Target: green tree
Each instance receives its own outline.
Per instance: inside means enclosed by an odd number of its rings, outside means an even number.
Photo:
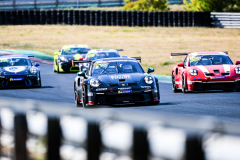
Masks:
[[[184,4],[186,4],[186,7],[184,7],[185,10],[190,11],[204,11],[221,12],[239,12],[240,10],[240,1],[238,0],[190,0],[190,3],[189,0],[183,0]]]
[[[167,11],[171,9],[168,6],[167,0],[140,0],[133,2],[130,1],[132,0],[125,0],[125,4],[126,3],[123,8],[123,10],[131,10],[148,11]]]

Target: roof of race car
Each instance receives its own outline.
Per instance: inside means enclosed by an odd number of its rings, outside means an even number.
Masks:
[[[215,54],[224,55],[228,55],[226,53],[222,52],[194,52],[189,54],[194,55],[211,55]]]
[[[97,59],[92,62],[96,62],[101,61],[99,62],[104,61],[112,61],[110,62],[115,61],[113,62],[122,61],[132,61],[139,62],[134,58],[130,58],[122,57],[119,57],[115,58],[109,58]]]
[[[99,52],[114,52],[118,53],[119,52],[115,49],[93,49],[89,51],[89,53],[93,53],[94,51],[94,53]]]
[[[72,45],[65,45],[61,48],[63,49],[70,48],[89,48],[89,49],[91,48],[87,45],[83,44],[76,44]]]

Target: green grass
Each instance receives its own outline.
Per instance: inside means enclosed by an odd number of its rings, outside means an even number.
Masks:
[[[174,63],[170,61],[166,61],[160,64],[163,66],[169,65]]]
[[[1,28],[7,28],[8,26],[9,25],[5,25],[1,26]]]
[[[133,32],[133,30],[128,29],[124,29],[123,32]]]
[[[46,50],[42,51],[39,51],[45,54],[52,55],[53,55],[53,52],[49,51],[44,51]]]
[[[35,47],[35,45],[34,44],[26,43],[2,43],[2,46],[5,46],[16,49],[27,49],[25,50],[30,49],[34,49]]]
[[[102,49],[99,47],[92,47],[92,49]]]

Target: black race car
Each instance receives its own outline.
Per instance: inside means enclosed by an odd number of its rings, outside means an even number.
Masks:
[[[111,58],[99,59],[91,61],[81,61],[81,63],[90,63],[90,67],[86,71],[78,72],[74,82],[75,102],[76,106],[81,106],[86,107],[91,105],[108,104],[127,104],[131,103],[140,104],[150,104],[155,105],[159,104],[160,100],[160,94],[158,83],[158,79],[148,73],[154,72],[154,68],[149,68],[146,74],[138,61],[134,58]]]
[[[9,88],[28,87],[41,87],[41,81],[40,70],[36,67],[39,66],[39,63],[35,63],[35,66],[33,66],[31,61],[30,61],[29,57],[33,57],[33,55],[27,55],[29,56],[21,55],[16,55],[12,56],[0,56],[0,88]]]
[[[85,57],[90,49],[90,47],[86,45],[82,44],[78,45],[64,45],[60,51],[54,53],[54,60],[53,71],[58,73],[63,72],[78,72],[79,70],[79,66],[72,66],[72,60],[77,60],[85,58]]]

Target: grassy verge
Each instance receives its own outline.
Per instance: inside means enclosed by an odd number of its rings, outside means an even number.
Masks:
[[[171,69],[179,62],[184,60],[184,57],[174,57],[173,59],[169,59],[169,53],[174,52],[216,51],[229,51],[229,54],[233,61],[240,60],[240,56],[239,52],[240,48],[240,33],[239,29],[200,28],[185,28],[143,27],[121,27],[97,26],[77,26],[57,25],[31,26],[25,25],[27,26],[0,26],[0,49],[7,49],[36,50],[48,54],[52,54],[66,44],[87,44],[92,48],[96,49],[103,48],[108,48],[125,49],[120,55],[133,56],[142,56],[142,64],[145,69],[148,67],[154,67],[156,71],[155,74],[167,75],[171,75]]]

